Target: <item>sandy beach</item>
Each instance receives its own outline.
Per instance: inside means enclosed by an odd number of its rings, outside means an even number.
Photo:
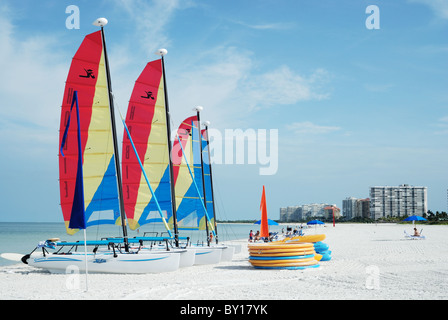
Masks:
[[[248,261],[247,240],[233,241],[242,244],[241,253],[234,255],[233,261],[215,265],[195,266],[168,273],[157,274],[131,275],[88,274],[88,291],[85,292],[85,274],[50,274],[23,264],[1,267],[0,272],[0,299],[24,300],[45,299],[105,299],[206,300],[271,300],[324,299],[333,300],[352,299],[409,300],[448,299],[448,226],[418,225],[419,229],[423,228],[424,240],[409,240],[404,238],[404,229],[411,233],[412,225],[382,224],[339,224],[308,229],[307,234],[324,233],[332,254],[331,261],[321,262],[319,268],[300,270],[264,270],[254,269]]]

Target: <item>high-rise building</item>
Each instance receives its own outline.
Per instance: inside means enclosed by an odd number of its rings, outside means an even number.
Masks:
[[[384,217],[397,217],[415,215],[421,216],[427,212],[427,187],[416,187],[404,184],[397,187],[385,186],[375,186],[370,188],[370,215],[372,219],[378,219]]]
[[[356,217],[356,204],[358,199],[353,197],[349,197],[344,200],[342,200],[342,215],[348,220],[352,219]]]
[[[344,217],[348,220],[359,217],[362,218],[369,218],[370,216],[370,200],[369,198],[365,199],[360,199],[352,197],[349,197],[342,201],[343,209],[342,213]]]
[[[360,217],[365,218],[370,218],[370,199],[368,198],[364,199],[359,199],[357,203],[357,209],[360,215]]]
[[[301,206],[292,206],[288,207],[280,208],[280,221],[285,222],[287,222],[298,221],[302,219],[302,210]]]
[[[335,219],[339,219],[341,216],[341,210],[335,205],[330,205],[325,207],[324,208],[324,215],[325,219],[331,219],[334,217]]]
[[[280,208],[280,221],[285,222],[290,222],[304,220],[315,217],[326,217],[325,207],[331,206],[337,209],[336,215],[340,216],[340,209],[335,206],[337,205],[319,204],[304,204],[306,205],[286,207]]]

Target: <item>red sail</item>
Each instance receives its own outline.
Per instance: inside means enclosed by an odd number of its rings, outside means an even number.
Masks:
[[[136,81],[129,103],[126,118],[126,124],[129,130],[138,155],[155,193],[158,202],[168,221],[172,216],[171,195],[169,169],[169,162],[167,128],[162,61],[159,59],[148,63]],[[126,132],[124,132],[123,140],[122,161],[123,188],[125,209],[130,228],[134,230],[144,224],[154,222],[159,222],[160,219],[155,201],[145,180],[140,166]]]
[[[80,117],[81,149],[83,160],[84,192],[87,226],[98,224],[114,224],[119,216],[117,184],[112,137],[107,80],[101,31],[97,31],[86,36],[72,60],[66,83],[61,112],[59,147],[64,135],[64,130],[67,126],[74,91],[77,91]],[[75,190],[79,154],[78,149],[78,126],[76,121],[71,121],[62,152],[59,156],[59,173],[61,206],[68,233],[71,234],[77,231],[68,227],[71,215]]]

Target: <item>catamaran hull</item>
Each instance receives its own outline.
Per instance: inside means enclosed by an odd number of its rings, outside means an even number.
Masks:
[[[221,260],[222,253],[223,249],[217,249],[210,247],[194,247],[195,251],[195,260],[194,264],[197,265],[216,264],[220,262]]]
[[[205,248],[211,250],[221,251],[221,256],[219,262],[231,261],[233,259],[233,255],[235,251],[235,247],[226,245],[222,244],[224,245],[213,245],[201,247],[201,246],[193,247],[196,248]]]
[[[228,246],[234,247],[234,254],[242,253],[241,252],[241,244],[232,243],[228,244],[230,243],[226,243],[227,247]]]
[[[181,268],[190,267],[194,265],[195,264],[196,256],[196,250],[192,248],[187,248],[180,253],[180,260],[179,267]]]
[[[112,252],[96,254],[87,253],[87,269],[89,273],[107,273],[130,274],[158,273],[175,271],[179,268],[180,258],[180,253],[174,252],[157,252],[133,254],[129,254],[117,253],[115,258]],[[79,252],[71,254],[48,254],[43,257],[43,254],[33,253],[27,261],[30,266],[44,269],[54,273],[71,273],[75,271],[85,272],[85,256],[83,252]]]
[[[233,255],[235,251],[235,247],[225,245],[227,246],[223,246],[222,249],[221,261],[232,261]]]
[[[187,247],[189,248],[171,248],[170,250],[174,252],[179,252],[180,256],[179,268],[183,268],[193,266],[195,262],[195,256],[196,250],[193,248]],[[149,252],[153,252],[157,250],[161,250],[164,251],[163,246],[159,247],[148,247],[142,246],[144,247],[140,248],[141,252],[148,250]]]

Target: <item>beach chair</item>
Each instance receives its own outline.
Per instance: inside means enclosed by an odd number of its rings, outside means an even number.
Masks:
[[[411,235],[404,230],[405,236],[405,238],[409,239],[413,239],[414,241],[414,239],[421,240],[425,239],[425,236],[422,235],[422,230],[424,229],[421,229],[420,232],[420,236],[417,236]]]

